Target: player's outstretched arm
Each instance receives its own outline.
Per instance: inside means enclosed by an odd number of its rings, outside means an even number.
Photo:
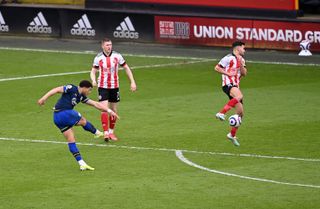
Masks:
[[[132,92],[133,90],[133,92],[137,90],[137,87],[134,79],[133,74],[129,66],[126,64],[126,65],[122,67],[125,69],[127,76],[130,81],[130,88]]]
[[[46,100],[50,97],[58,93],[63,93],[63,86],[58,87],[54,88],[49,91],[42,97],[38,100],[38,103],[40,106],[45,104]]]
[[[115,117],[119,119],[121,118],[113,111],[109,108],[106,107],[98,102],[97,102],[93,100],[89,99],[85,104],[87,104],[94,107],[99,110],[104,112],[108,112],[110,115]]]
[[[93,86],[97,86],[96,77],[96,73],[98,69],[98,68],[94,66],[95,67],[92,67],[90,74],[90,76],[92,83]]]

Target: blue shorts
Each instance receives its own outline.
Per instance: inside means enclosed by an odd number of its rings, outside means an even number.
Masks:
[[[59,128],[61,132],[64,132],[71,128],[79,122],[82,116],[81,115],[81,114],[74,110],[62,110],[64,111],[54,112],[54,113],[53,117],[55,125]]]

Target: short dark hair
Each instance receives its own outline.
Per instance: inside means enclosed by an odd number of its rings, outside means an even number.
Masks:
[[[232,48],[236,48],[234,47],[245,45],[245,43],[241,41],[236,41],[232,43]]]
[[[110,39],[106,37],[102,39],[101,42],[102,44],[106,42],[112,42],[111,39]]]
[[[83,88],[81,87],[89,88],[93,88],[93,86],[91,82],[87,80],[82,80],[81,82],[80,80],[79,87]]]

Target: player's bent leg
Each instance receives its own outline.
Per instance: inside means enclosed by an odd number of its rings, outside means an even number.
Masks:
[[[225,114],[230,110],[236,106],[241,100],[242,98],[242,94],[240,90],[236,87],[232,87],[230,90],[229,97],[231,97],[231,98],[228,102],[219,113],[216,114],[216,117],[221,120],[225,120]]]
[[[83,128],[83,129],[89,132],[90,132],[95,135],[95,138],[98,138],[103,136],[103,133],[101,132],[97,129],[88,121],[83,117],[81,117],[80,121],[75,125],[82,126]]]
[[[239,101],[239,100],[235,98],[231,98],[233,99],[230,99],[228,103],[222,108],[224,109],[221,109],[219,113],[216,114],[216,117],[221,120],[225,120],[225,114],[234,107],[236,106],[236,105]]]
[[[72,129],[72,128],[69,129],[63,132],[63,134],[67,140],[68,142],[68,144],[69,150],[74,157],[78,163],[81,171],[86,170],[93,170],[95,169],[86,164],[87,163],[83,160],[81,155],[76,145],[74,133]]]
[[[114,140],[112,141],[117,141],[118,139],[114,133],[114,130],[117,118],[110,115],[109,118],[110,122],[109,131],[109,139]],[[118,103],[110,102],[110,107],[116,114],[117,112]]]
[[[87,120],[83,117],[82,116],[76,125],[79,126],[85,126],[87,122]]]

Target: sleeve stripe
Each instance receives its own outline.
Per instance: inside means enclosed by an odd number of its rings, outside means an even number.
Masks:
[[[82,103],[84,103],[88,102],[89,98],[87,98],[83,100],[82,99]]]

